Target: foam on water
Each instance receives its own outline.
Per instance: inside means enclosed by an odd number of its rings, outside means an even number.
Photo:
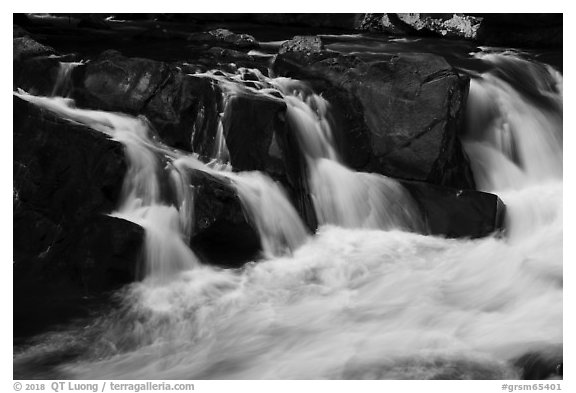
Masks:
[[[182,243],[188,206],[194,203],[181,174],[195,168],[232,180],[269,253],[266,259],[237,270],[221,270],[194,263],[188,267],[175,264],[167,279],[134,283],[122,292],[122,306],[96,322],[96,337],[79,360],[55,367],[62,377],[85,379],[264,379],[373,378],[416,379],[441,378],[509,379],[521,376],[513,362],[526,353],[551,351],[557,356],[562,347],[562,199],[561,88],[545,90],[555,105],[539,106],[516,89],[506,77],[488,72],[472,82],[468,113],[470,124],[482,126],[469,129],[464,145],[470,157],[477,182],[482,189],[497,193],[507,205],[507,236],[474,240],[437,238],[406,231],[414,221],[405,195],[394,180],[371,174],[355,173],[341,164],[331,141],[328,103],[297,81],[261,78],[262,89],[280,89],[288,108],[288,117],[299,139],[309,173],[308,181],[319,221],[325,225],[311,238],[281,190],[261,173],[231,173],[200,162],[196,157],[165,149],[137,127],[130,137],[119,132],[123,121],[142,121],[117,115],[75,110],[61,100],[24,97],[66,117],[106,132],[124,142],[129,156],[141,157],[131,167],[148,167],[147,176],[135,169],[124,197],[132,202],[122,210],[134,220],[154,224],[146,231],[169,248],[168,255],[149,238],[146,245],[159,253],[157,260],[195,261],[192,252]],[[160,204],[154,186],[140,184],[138,175],[152,180],[159,161],[145,153],[160,150],[170,157],[172,182],[178,190],[177,207]],[[534,75],[543,72],[561,86],[561,76],[536,66]],[[33,349],[16,360],[36,355]],[[216,77],[239,82],[235,76]],[[534,83],[539,89],[550,85]]]

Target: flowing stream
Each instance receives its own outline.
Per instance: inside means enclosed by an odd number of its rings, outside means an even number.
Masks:
[[[222,127],[211,162],[202,162],[197,155],[176,150],[161,143],[144,118],[75,108],[73,101],[59,97],[35,97],[20,91],[15,95],[103,133],[124,144],[129,166],[119,207],[111,214],[137,223],[146,229],[143,279],[120,292],[121,306],[90,325],[90,348],[79,359],[57,365],[57,374],[70,379],[269,379],[369,378],[414,379],[454,378],[497,379],[519,378],[517,359],[531,352],[555,360],[562,352],[562,75],[553,69],[509,53],[479,53],[475,57],[494,66],[472,78],[468,107],[468,125],[463,140],[479,189],[498,194],[507,206],[506,236],[470,240],[420,235],[422,225],[411,198],[395,180],[380,175],[355,172],[343,165],[333,144],[330,123],[330,104],[300,80],[259,76],[251,88],[240,83],[241,74],[207,73],[195,76],[217,80],[228,99],[236,94],[260,94],[286,102],[288,120],[306,160],[307,180],[320,229],[311,235],[280,185],[261,172],[231,172]],[[240,197],[245,213],[257,230],[263,247],[263,259],[237,270],[221,270],[201,263],[186,241],[193,229],[194,190],[188,185],[191,171],[201,171],[230,182]],[[47,337],[46,342],[15,357],[15,367],[40,353],[79,339],[74,332]],[[161,193],[160,178],[168,179],[178,202],[167,202]]]

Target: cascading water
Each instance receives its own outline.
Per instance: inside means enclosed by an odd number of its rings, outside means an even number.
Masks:
[[[187,235],[191,234],[193,197],[188,180],[187,170],[200,170],[221,177],[231,179],[245,208],[259,232],[264,253],[269,256],[280,255],[295,248],[304,242],[307,232],[298,215],[279,186],[261,174],[232,174],[225,163],[218,160],[224,157],[219,149],[212,169],[205,165],[194,156],[169,148],[151,137],[151,129],[145,120],[124,115],[74,108],[72,99],[37,97],[20,92],[18,96],[57,113],[63,117],[83,124],[107,134],[124,145],[129,165],[118,210],[111,214],[141,225],[146,230],[145,253],[145,271],[144,277],[158,279],[165,282],[175,274],[192,268],[197,265],[196,257],[186,244]],[[161,157],[169,161],[169,177],[177,198],[177,206],[173,206],[162,200],[160,178],[164,171],[161,167]]]
[[[52,92],[52,96],[57,96],[68,97],[69,94],[72,87],[72,82],[71,80],[72,72],[75,68],[84,63],[80,62],[59,62],[59,69],[56,81]]]
[[[123,306],[98,321],[92,328],[98,338],[85,356],[74,363],[58,365],[58,373],[66,378],[93,379],[177,379],[378,378],[411,379],[444,378],[506,379],[520,377],[514,362],[526,353],[538,353],[545,358],[557,359],[562,347],[562,159],[561,128],[562,100],[561,77],[544,67],[534,67],[534,85],[545,90],[549,104],[542,108],[499,74],[489,71],[472,81],[468,117],[470,125],[464,144],[480,188],[498,193],[508,206],[507,236],[470,240],[433,237],[405,231],[416,225],[404,193],[394,181],[377,175],[356,173],[340,164],[327,119],[329,108],[327,102],[296,80],[258,78],[253,87],[234,85],[261,95],[279,89],[288,108],[288,119],[298,138],[308,169],[308,181],[318,217],[323,226],[310,239],[293,208],[278,187],[260,173],[235,173],[205,165],[194,157],[166,147],[151,137],[145,121],[116,114],[74,109],[67,100],[19,96],[107,134],[125,144],[130,166],[120,207],[115,214],[140,223],[147,229],[148,258],[163,264],[148,271],[148,278],[158,268],[171,270],[160,274],[162,286],[147,280],[133,284],[123,292]],[[220,270],[199,264],[183,239],[192,231],[190,219],[193,197],[185,174],[193,168],[232,180],[260,236],[268,258],[239,270]],[[177,195],[176,207],[163,202],[157,179],[163,172],[158,156],[166,157],[170,179]],[[203,75],[229,83],[239,82],[241,75]],[[540,76],[555,83],[542,85]],[[21,357],[35,356],[34,349]],[[495,62],[494,70],[506,69]]]
[[[302,150],[306,158],[310,191],[319,224],[324,225],[328,224],[352,228],[367,228],[382,229],[401,228],[417,230],[422,227],[410,196],[395,180],[376,174],[355,172],[343,166],[336,150],[329,119],[329,103],[302,82],[286,78],[277,78],[269,82],[284,93],[289,123],[296,132]]]
[[[480,53],[475,56],[496,67],[471,81],[468,115],[468,128],[463,144],[470,158],[478,187],[483,190],[496,193],[501,197],[508,207],[507,227],[512,238],[521,238],[558,220],[561,230],[562,212],[562,112],[562,76],[551,67],[523,59],[511,53]]]

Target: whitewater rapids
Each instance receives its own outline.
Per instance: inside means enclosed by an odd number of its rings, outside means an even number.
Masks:
[[[121,291],[121,307],[95,322],[84,334],[95,338],[76,361],[56,366],[58,376],[74,379],[515,379],[522,375],[515,362],[525,354],[538,353],[551,359],[561,357],[563,339],[562,322],[562,271],[563,215],[561,89],[546,90],[558,105],[542,110],[515,91],[513,86],[497,75],[488,73],[472,83],[470,102],[476,111],[489,119],[481,130],[472,129],[463,141],[480,188],[498,194],[508,207],[506,236],[493,236],[476,240],[439,238],[401,230],[400,224],[367,224],[341,212],[353,198],[343,203],[331,202],[328,193],[315,201],[319,221],[325,223],[314,236],[309,236],[295,219],[276,229],[290,242],[291,253],[282,253],[273,245],[265,259],[236,270],[221,270],[197,263],[192,250],[178,251],[179,264],[160,280],[147,278]],[[336,155],[331,152],[323,118],[319,115],[317,128],[326,141],[302,142],[313,152],[308,157],[311,168],[322,162],[322,170],[312,171],[311,188],[339,187],[329,177],[346,170],[338,164]],[[45,344],[30,349],[15,359],[15,367],[44,351],[82,340],[73,332],[46,336]],[[132,197],[126,192],[126,201],[138,199],[141,206],[123,204],[117,213],[129,218],[146,206],[158,210],[159,200],[142,196]],[[178,208],[165,206],[165,211],[150,222],[179,233]],[[493,56],[486,59],[525,68],[514,58]],[[286,101],[292,104],[292,117],[304,103],[286,94]],[[247,179],[238,183],[250,188],[267,182]],[[374,184],[382,181],[362,173],[362,184]],[[548,71],[551,79],[560,78],[548,70],[536,70],[536,78]],[[274,211],[274,203],[259,212],[253,209],[255,215]],[[146,226],[147,214],[132,218]],[[273,231],[260,226],[263,239]],[[235,175],[206,168],[234,180]],[[173,254],[168,252],[155,260],[159,263]],[[311,124],[300,115],[299,119],[305,127]],[[281,200],[283,192],[274,192]],[[243,194],[250,200],[249,190]]]

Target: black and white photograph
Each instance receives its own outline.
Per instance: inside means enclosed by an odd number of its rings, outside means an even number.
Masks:
[[[223,13],[218,13],[13,13],[12,134],[13,195],[12,304],[12,385],[15,390],[90,391],[92,385],[72,381],[109,381],[92,391],[110,391],[122,381],[148,381],[135,391],[157,391],[153,383],[179,384],[166,390],[205,391],[197,380],[501,380],[486,391],[563,390],[563,325],[563,249],[563,13]],[[380,4],[358,10],[387,10]]]

